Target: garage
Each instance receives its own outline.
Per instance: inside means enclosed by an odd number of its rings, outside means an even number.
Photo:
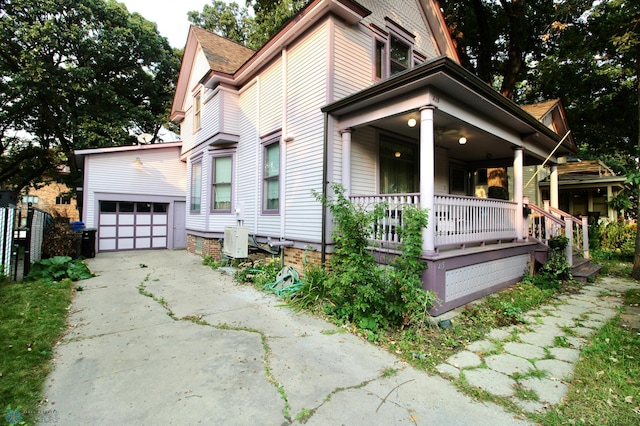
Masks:
[[[110,201],[99,201],[98,242],[98,251],[106,251],[152,249],[164,249],[168,247],[168,203],[150,202]]]

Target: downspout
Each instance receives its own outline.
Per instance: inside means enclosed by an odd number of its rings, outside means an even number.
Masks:
[[[322,199],[326,201],[327,196],[328,156],[327,154],[328,150],[328,115],[325,111],[324,116],[323,157],[322,193]],[[327,228],[326,224],[327,216],[327,208],[323,203],[322,208],[321,239],[321,265],[325,267],[326,259],[326,236]]]

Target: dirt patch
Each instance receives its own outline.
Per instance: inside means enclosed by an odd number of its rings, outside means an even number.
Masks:
[[[624,311],[621,315],[620,323],[623,328],[633,330],[640,330],[640,306],[626,306]]]

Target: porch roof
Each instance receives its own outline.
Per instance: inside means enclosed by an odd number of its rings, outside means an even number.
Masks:
[[[474,133],[483,136],[485,141],[482,146],[478,145],[476,150],[489,152],[496,147],[496,139],[507,140],[513,146],[522,146],[530,154],[542,160],[555,148],[564,135],[559,135],[539,121],[515,103],[493,89],[477,77],[449,58],[445,57],[438,57],[413,68],[393,76],[367,88],[323,107],[322,111],[337,118],[341,126],[360,125],[367,124],[364,111],[373,111],[377,109],[385,109],[390,112],[385,124],[392,126],[390,119],[393,115],[406,123],[406,118],[423,106],[430,104],[437,108],[436,114],[440,114],[443,121],[458,128],[461,133]],[[557,157],[574,153],[577,149],[574,143],[567,139],[559,147],[551,161],[554,162]],[[405,125],[404,130],[399,125],[395,129],[400,132],[407,130]],[[399,105],[395,111],[389,105]],[[373,114],[374,119],[382,118]]]

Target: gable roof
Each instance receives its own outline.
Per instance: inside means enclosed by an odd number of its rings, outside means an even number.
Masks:
[[[209,72],[201,76],[199,81],[212,85],[221,82],[237,85],[242,85],[286,46],[292,43],[321,18],[329,14],[335,16],[352,25],[356,24],[372,12],[354,0],[310,0],[297,14],[284,24],[270,40],[256,52],[236,43],[198,27],[191,26],[186,44],[173,102],[170,119],[176,121],[184,118],[184,111],[180,110],[188,90],[190,74],[199,46],[210,65]],[[429,28],[436,46],[442,55],[448,56],[459,63],[459,59],[448,31],[437,0],[418,0],[418,4],[423,13],[424,24]]]
[[[235,73],[255,52],[249,48],[204,29],[191,25],[190,30],[197,40],[209,64],[210,70],[231,74]]]
[[[533,104],[521,105],[521,108],[533,116],[537,119],[540,120],[552,110],[556,105],[560,103],[560,99],[554,99],[545,101]]]

